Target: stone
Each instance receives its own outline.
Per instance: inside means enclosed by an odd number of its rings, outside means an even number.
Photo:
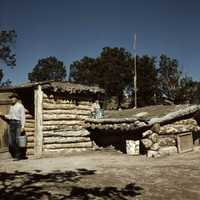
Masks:
[[[13,187],[17,187],[20,188],[22,184],[20,183],[13,183],[12,185]]]
[[[157,143],[159,138],[158,134],[157,133],[153,133],[153,134],[149,136],[149,139],[151,139],[153,143]]]
[[[144,139],[141,140],[141,141],[144,146],[146,149],[150,149],[150,148],[153,144],[153,143],[150,139],[146,138]]]
[[[161,118],[155,117],[153,119],[152,117],[149,121],[149,124],[153,124],[158,122],[160,119]]]
[[[95,150],[99,150],[101,148],[94,142],[96,141],[92,141],[92,149]]]
[[[145,126],[147,124],[144,122],[140,122],[136,125],[139,127]]]
[[[148,150],[147,155],[148,158],[155,158],[160,157],[160,155],[158,151]]]
[[[159,134],[160,130],[160,124],[159,123],[155,123],[152,127],[151,130],[154,132]]]
[[[161,134],[173,134],[178,133],[178,130],[171,125],[166,125],[162,127],[161,126],[160,133]]]
[[[54,99],[54,95],[51,94],[49,97],[49,99]]]
[[[181,120],[174,123],[174,124],[179,125],[191,125],[198,126],[197,121],[195,119],[191,118],[189,119]]]
[[[149,112],[141,112],[139,113],[135,114],[137,115],[133,115],[138,118],[139,117],[143,117],[149,114],[147,113]]]
[[[160,137],[159,140],[159,142],[158,142],[160,146],[175,146],[176,145],[176,141],[175,138],[171,137]]]
[[[5,181],[4,185],[5,183],[5,186],[7,186],[11,185],[11,182],[9,181]]]
[[[161,156],[166,155],[176,154],[177,152],[177,147],[175,146],[171,146],[169,147],[161,147],[158,152],[159,152],[159,153]]]
[[[153,131],[152,130],[148,130],[142,133],[143,138],[144,137],[147,137],[153,134]]]
[[[150,149],[154,151],[158,151],[160,147],[159,144],[160,143],[154,143],[151,147]]]
[[[198,152],[200,152],[200,146],[194,146],[193,149],[193,151]]]

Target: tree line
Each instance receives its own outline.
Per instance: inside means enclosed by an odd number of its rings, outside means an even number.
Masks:
[[[182,74],[178,60],[174,58],[170,58],[169,56],[163,54],[158,57],[146,55],[138,56],[136,57],[137,69],[137,86],[138,106],[144,106],[164,103],[163,101],[170,103],[198,103],[199,99],[197,94],[200,88],[199,83],[192,80],[192,78]],[[98,85],[105,89],[107,98],[117,97],[118,107],[120,107],[123,100],[124,96],[129,96],[133,101],[134,87],[133,79],[134,75],[134,58],[125,48],[115,48],[105,47],[97,58],[83,57],[81,60],[73,62],[70,66],[70,82],[79,83],[90,85]],[[132,101],[130,106],[134,106]]]
[[[137,87],[138,105],[141,106],[160,104],[164,102],[177,103],[177,104],[184,103],[199,103],[199,99],[200,83],[192,80],[192,78],[182,74],[178,60],[163,54],[158,57],[146,55],[141,55],[134,58],[130,52],[124,48],[117,48],[105,47],[98,56],[94,58],[86,56],[79,60],[73,62],[69,67],[70,71],[69,76],[69,81],[73,83],[85,84],[91,86],[97,85],[105,90],[106,101],[108,102],[114,97],[116,98],[118,107],[122,106],[124,99],[128,98],[130,101],[129,107],[134,107],[133,95],[134,93],[134,84],[133,79],[134,75],[134,59],[136,59],[137,69]],[[40,59],[32,71],[28,75],[29,82],[52,80],[61,81],[66,79],[67,72],[66,67],[62,61],[53,56]],[[13,54],[10,45],[16,37],[15,31],[4,31],[0,33],[0,60],[4,61],[4,63],[11,67],[15,66],[16,62],[15,54]],[[3,72],[0,68],[0,82],[3,77]],[[7,80],[7,83],[1,83],[1,85],[9,84]]]
[[[4,30],[0,31],[0,64],[0,86],[2,87],[7,86],[11,84],[11,81],[9,80],[7,80],[3,82],[2,81],[4,75],[3,68],[1,65],[5,64],[6,65],[10,67],[12,67],[16,66],[16,56],[13,52],[13,50],[17,35],[16,34],[15,30]]]
[[[193,81],[191,77],[184,75],[180,69],[180,65],[177,59],[168,56],[163,54],[158,57],[146,55],[138,56],[136,57],[137,69],[137,87],[138,105],[141,106],[153,105],[165,103],[174,103],[178,104],[187,103],[199,103],[199,99],[200,83]],[[70,67],[69,81],[73,83],[85,84],[91,86],[98,86],[105,89],[105,99],[108,103],[114,96],[117,100],[117,104],[118,108],[122,106],[125,97],[131,99],[129,106],[132,107],[134,106],[133,96],[134,92],[134,84],[133,80],[134,74],[134,57],[125,48],[118,48],[104,47],[101,52],[100,55],[95,58],[87,57],[86,56],[79,60],[73,62]],[[67,72],[64,63],[55,57],[48,57],[39,60],[37,64],[33,69],[33,71],[28,74],[28,78],[31,82],[51,80],[55,80],[60,81],[65,80]]]

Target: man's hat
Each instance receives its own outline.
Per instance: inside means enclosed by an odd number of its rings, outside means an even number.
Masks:
[[[10,95],[9,98],[14,98],[14,97],[18,99],[20,99],[19,95],[16,93],[14,93]]]

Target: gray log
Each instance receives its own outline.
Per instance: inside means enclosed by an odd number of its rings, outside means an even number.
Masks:
[[[70,137],[75,137],[73,136],[77,137],[84,136],[89,136],[90,134],[90,132],[86,130],[82,129],[84,130],[80,130],[76,131],[77,130],[69,131],[64,130],[50,131],[43,131],[44,136],[52,136],[50,137],[55,136]]]
[[[71,148],[92,148],[92,143],[91,141],[89,142],[76,143],[60,144],[46,144],[44,145],[44,149],[56,149]]]
[[[69,143],[83,142],[87,142],[90,141],[90,138],[88,137],[44,137],[44,144],[54,144]]]

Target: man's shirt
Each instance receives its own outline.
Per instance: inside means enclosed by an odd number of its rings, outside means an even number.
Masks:
[[[19,120],[21,123],[22,128],[24,128],[25,124],[25,109],[23,105],[21,103],[17,102],[17,103],[10,107],[10,109],[8,115],[6,115],[7,118],[11,120]]]

